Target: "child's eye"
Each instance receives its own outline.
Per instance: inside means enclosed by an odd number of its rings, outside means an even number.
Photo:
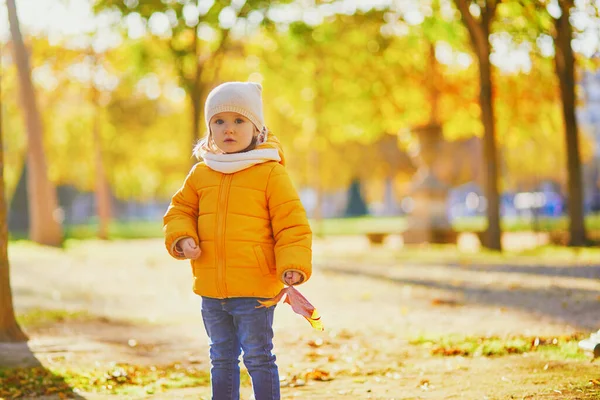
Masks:
[[[217,124],[222,124],[224,121],[221,119],[217,119],[213,122]]]
[[[242,118],[238,118],[234,121],[238,124],[240,124],[245,122]]]

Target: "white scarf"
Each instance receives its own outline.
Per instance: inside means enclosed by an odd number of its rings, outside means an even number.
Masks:
[[[223,154],[204,153],[202,156],[206,165],[210,168],[218,172],[229,174],[237,172],[248,168],[254,165],[270,161],[280,161],[281,159],[277,149],[259,149],[257,150],[251,150],[243,153]]]

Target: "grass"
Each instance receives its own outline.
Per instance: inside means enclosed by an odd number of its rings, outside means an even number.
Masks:
[[[115,221],[110,224],[109,231],[109,237],[114,240],[123,239],[133,239],[156,238],[163,237],[162,226],[162,221],[158,220],[154,221]],[[88,223],[90,224],[64,225],[64,240],[77,239],[81,240],[97,238],[97,234],[99,229],[98,224],[94,223]],[[27,239],[27,234],[23,232],[11,232],[9,239],[15,241]]]
[[[51,310],[38,308],[36,309],[30,309],[23,313],[17,313],[16,317],[17,321],[22,327],[27,328],[36,327],[74,320],[81,321],[89,321],[87,320],[98,319],[84,311]]]
[[[310,220],[314,233],[324,236],[351,235],[361,235],[369,233],[386,233],[391,234],[400,233],[407,229],[408,223],[406,217],[401,216],[391,217],[380,217],[364,216],[366,217],[342,218],[327,218],[320,221]],[[163,238],[162,220],[152,220],[150,221],[116,221],[110,224],[109,235],[111,239]],[[549,218],[540,218],[535,227],[531,221],[520,218],[502,218],[502,229],[507,232],[528,231],[566,231],[568,227],[568,217]],[[98,226],[95,222],[90,224],[70,225],[65,226],[65,239],[88,239],[97,238]],[[484,217],[466,217],[455,219],[452,223],[453,228],[459,232],[478,232],[486,229],[486,221]],[[600,231],[600,214],[586,216],[586,226],[589,230]],[[28,236],[24,233],[11,233],[10,240],[22,240]]]
[[[116,318],[92,314],[86,311],[73,311],[62,309],[55,309],[34,308],[21,312],[16,312],[15,316],[18,323],[22,328],[34,330],[56,324],[73,322],[82,323],[92,323],[97,322],[109,324],[128,325],[134,324],[138,326],[148,326],[154,324],[146,318],[136,315],[131,315],[126,318]]]
[[[317,254],[321,261],[335,260],[371,263],[375,262],[394,263],[400,264],[404,262],[409,262],[415,264],[448,264],[469,265],[473,264],[484,265],[560,265],[564,266],[573,265],[598,265],[600,261],[600,247],[592,247],[574,248],[555,245],[546,245],[524,250],[515,251],[508,248],[501,253],[480,248],[475,251],[452,245],[446,245],[425,244],[423,245],[406,245],[399,249],[375,245],[369,246],[367,251],[363,248],[354,248],[348,245],[341,248],[327,248],[323,254]],[[21,251],[32,252],[38,251],[38,246],[28,241],[14,241],[10,243],[14,250],[21,247]],[[87,240],[70,239],[64,242],[64,249],[69,248],[78,243],[87,243]],[[136,229],[141,229],[143,225],[127,227],[131,233]],[[395,219],[388,219],[388,224]],[[132,233],[130,237],[138,237]]]
[[[407,229],[408,223],[406,217],[368,217],[342,218],[333,218],[323,219],[319,225],[314,219],[311,223],[314,231],[324,236],[337,235],[353,235],[371,233],[400,233]],[[527,219],[519,218],[502,218],[502,229],[507,232],[530,231],[568,231],[568,217],[545,217],[539,219],[535,225]],[[477,232],[484,231],[487,226],[485,217],[466,217],[454,219],[451,224],[454,229],[459,232]],[[590,230],[600,230],[600,214],[586,216],[586,227]]]
[[[375,263],[396,264],[400,265],[404,263],[416,264],[475,265],[546,265],[550,266],[593,265],[600,265],[600,247],[573,248],[554,245],[547,245],[525,250],[516,250],[504,249],[502,253],[481,248],[475,251],[451,245],[421,244],[423,245],[405,245],[400,248],[392,248],[384,246],[369,246],[367,252],[364,247],[354,248],[347,246],[340,248],[329,248],[325,251],[316,255],[320,262],[349,261],[356,263]]]
[[[343,235],[350,235],[363,234],[372,232],[381,233],[399,233],[405,230],[407,226],[407,222],[405,217],[387,217],[383,218],[377,217],[370,217],[341,218],[327,218],[320,221],[311,220],[311,226],[314,232],[324,236]]]
[[[112,239],[132,239],[155,238],[163,236],[162,225],[162,221],[130,221],[128,222],[114,222],[110,224],[109,231],[109,237]],[[73,225],[65,227],[65,239],[92,239],[97,237],[98,228],[98,224],[87,224],[85,225]]]
[[[534,352],[542,353],[545,358],[553,360],[583,360],[590,357],[578,348],[578,342],[584,338],[581,333],[568,336],[544,337],[529,336],[485,337],[451,335],[439,337],[418,337],[409,341],[410,344],[429,348],[431,354],[440,356],[493,357]]]
[[[435,262],[453,263],[462,265],[477,264],[491,264],[495,265],[509,264],[513,265],[526,264],[573,265],[598,264],[600,259],[600,248],[572,248],[553,245],[541,246],[531,249],[519,251],[512,251],[506,250],[502,253],[481,249],[477,253],[462,252],[456,246],[446,245],[432,245],[428,246],[405,246],[401,251],[395,252],[393,256],[396,261]]]
[[[574,385],[567,390],[560,391],[560,397],[558,396],[554,397],[557,399],[567,399],[588,400],[600,399],[600,377],[597,379],[590,379],[587,383],[583,384],[578,384]]]
[[[57,395],[63,399],[73,393],[82,392],[92,392],[124,396],[131,395],[145,395],[163,392],[170,389],[201,386],[208,386],[210,382],[210,374],[208,370],[177,364],[162,366],[145,366],[125,364],[115,364],[108,367],[83,370],[64,367],[48,368],[41,367],[25,368],[10,368],[0,369],[0,399],[14,399],[26,396],[31,397],[49,395]],[[243,385],[249,385],[249,379],[246,373],[242,373],[241,377]]]

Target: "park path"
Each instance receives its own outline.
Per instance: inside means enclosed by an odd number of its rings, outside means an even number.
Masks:
[[[315,266],[313,279],[298,288],[321,312],[326,332],[316,332],[285,304],[279,305],[276,314],[276,352],[284,384],[297,383],[307,371],[329,374],[337,378],[328,382],[309,381],[307,385],[283,388],[284,397],[289,399],[384,398],[481,398],[485,396],[487,383],[510,391],[512,378],[497,383],[497,372],[511,377],[522,368],[543,369],[532,360],[523,361],[522,357],[506,357],[501,360],[428,357],[421,349],[408,344],[408,340],[423,335],[445,335],[451,333],[466,335],[557,335],[596,330],[600,323],[597,311],[600,299],[600,265],[543,267],[539,265],[495,266],[443,264],[435,265],[373,261],[363,255],[386,249],[371,249],[364,238],[334,238],[315,241]],[[190,271],[188,263],[170,259],[159,240],[128,241],[71,243],[66,251],[36,247],[30,244],[16,244],[10,248],[11,276],[16,308],[20,313],[32,308],[83,310],[100,318],[76,320],[29,330],[31,340],[25,349],[3,345],[0,350],[16,359],[28,351],[45,365],[56,363],[79,365],[118,362],[159,365],[179,362],[208,367],[206,338],[199,313],[199,298],[191,292]],[[189,388],[170,392],[166,398],[208,398],[208,388]],[[465,392],[460,382],[471,380],[468,371],[476,371],[482,382]],[[336,256],[347,248],[350,257]],[[361,253],[364,257],[353,259],[351,252]],[[89,399],[108,397],[87,393]]]

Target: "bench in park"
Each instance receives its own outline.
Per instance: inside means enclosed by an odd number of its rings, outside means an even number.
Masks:
[[[451,230],[432,230],[428,232],[412,232],[409,230],[405,231],[392,232],[374,231],[365,233],[371,245],[381,245],[389,235],[395,234],[402,235],[404,243],[421,243],[426,241],[431,243],[442,244],[456,244],[457,242],[458,233]]]

